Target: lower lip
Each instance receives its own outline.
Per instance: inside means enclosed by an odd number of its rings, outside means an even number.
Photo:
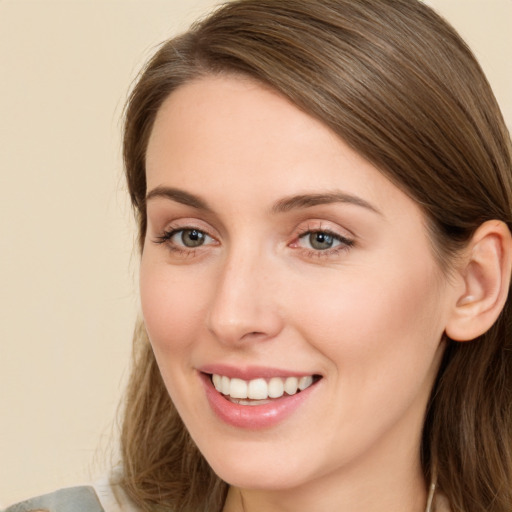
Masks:
[[[285,395],[280,398],[274,399],[270,402],[260,405],[241,405],[231,402],[214,388],[210,375],[199,373],[205,389],[207,398],[210,405],[215,414],[223,421],[228,424],[239,428],[250,429],[262,429],[271,427],[276,425],[284,420],[288,417],[307,400],[317,386],[317,383],[294,395]]]

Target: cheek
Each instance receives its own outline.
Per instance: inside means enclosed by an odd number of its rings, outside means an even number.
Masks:
[[[201,414],[198,403],[191,403],[186,399],[192,391],[191,385],[191,376],[194,372],[191,358],[195,344],[200,337],[199,329],[204,325],[204,312],[202,306],[202,288],[197,286],[198,280],[190,277],[185,278],[186,272],[172,272],[172,268],[164,263],[142,257],[140,273],[140,292],[142,311],[147,333],[162,377],[169,394],[181,415],[186,417],[191,414]],[[200,385],[196,378],[192,382]]]
[[[427,267],[420,268],[397,265],[391,269],[387,267],[387,272],[373,272],[369,267],[360,272],[352,272],[324,282],[322,286],[309,286],[300,295],[309,297],[307,303],[292,298],[295,319],[308,319],[300,324],[303,337],[328,359],[345,386],[350,382],[353,386],[352,392],[362,393],[368,388],[368,395],[375,394],[376,383],[380,382],[384,386],[399,386],[403,384],[418,384],[429,374],[443,331],[442,305],[434,271],[430,272]]]
[[[143,317],[150,340],[157,357],[160,353],[164,355],[171,352],[175,355],[193,342],[196,333],[200,326],[204,324],[203,315],[201,287],[197,285],[197,279],[191,281],[186,278],[186,272],[171,272],[170,268],[152,261],[150,257],[143,257],[141,262],[140,277],[140,294]]]
[[[349,440],[348,444],[355,450],[372,443],[395,425],[416,425],[402,430],[406,436],[421,432],[421,423],[439,362],[442,325],[437,291],[428,272],[406,274],[397,270],[396,277],[392,276],[372,275],[369,271],[353,280],[344,279],[342,283],[325,283],[321,292],[309,293],[308,307],[299,301],[294,302],[296,319],[307,318],[301,323],[302,337],[328,360],[329,403],[341,405],[329,409],[324,422],[337,426],[332,431],[332,447],[340,447],[339,439]]]
[[[332,279],[326,279],[324,283],[315,282],[305,286],[300,294],[290,294],[289,300],[294,301],[293,309],[298,312],[298,317],[307,318],[311,332],[325,332],[335,345],[345,338],[352,339],[357,338],[371,341],[376,335],[380,340],[386,332],[399,336],[404,333],[418,331],[420,326],[430,327],[437,322],[431,316],[436,314],[439,296],[433,284],[434,278],[430,273],[423,271],[410,275],[398,272],[393,276],[372,275],[371,270],[357,275],[343,275],[343,271]],[[305,301],[299,299],[305,296],[313,299]],[[429,333],[423,333],[427,338]]]

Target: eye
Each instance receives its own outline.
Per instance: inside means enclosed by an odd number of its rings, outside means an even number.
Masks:
[[[156,243],[167,244],[172,248],[179,250],[193,249],[214,242],[213,238],[203,231],[196,228],[180,228],[178,229],[172,229],[165,232],[155,240]]]
[[[191,248],[199,247],[205,243],[209,237],[203,232],[196,229],[183,229],[175,232],[171,239],[174,243],[180,243],[186,247]]]
[[[331,253],[343,249],[351,247],[353,245],[353,241],[339,234],[326,230],[310,230],[298,236],[298,241],[296,245],[305,249],[309,249],[313,252],[322,253],[320,252]]]
[[[319,231],[317,232],[312,232],[301,237],[299,240],[306,239],[310,246],[312,248],[316,250],[327,250],[332,248],[335,244],[340,242],[334,238],[334,236],[328,233]]]

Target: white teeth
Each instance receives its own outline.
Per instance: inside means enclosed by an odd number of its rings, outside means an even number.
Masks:
[[[260,378],[249,381],[248,388],[248,396],[252,399],[262,400],[268,398],[268,387],[267,383],[264,379]]]
[[[294,377],[288,377],[285,382],[284,387],[285,392],[289,395],[292,395],[296,393],[298,389],[298,378]]]
[[[230,380],[228,377],[224,376],[222,376],[221,379],[221,389],[218,391],[220,391],[225,395],[229,395],[230,393]]]
[[[268,385],[268,396],[271,398],[277,398],[281,397],[284,393],[284,383],[282,379],[277,377],[273,378],[271,378]]]
[[[313,380],[312,376],[303,376],[305,377],[301,377],[298,384],[298,387],[301,391],[307,388],[312,385],[313,381]]]
[[[247,406],[256,406],[261,405],[266,403],[270,403],[270,400],[256,400],[238,399],[230,398],[230,401],[237,404]]]
[[[213,384],[217,391],[234,399],[239,403],[243,405],[254,405],[254,403],[243,399],[258,400],[266,400],[270,398],[279,398],[283,396],[286,391],[286,395],[293,395],[300,391],[304,390],[313,384],[313,376],[295,377],[282,378],[278,377],[274,377],[268,380],[261,378],[254,379],[249,381],[237,378],[231,378],[215,374],[211,376]]]
[[[246,381],[236,378],[232,378],[230,384],[230,391],[229,395],[233,398],[245,399],[247,396],[248,386]]]
[[[219,391],[223,390],[222,389],[222,385],[221,383],[222,381],[222,377],[219,375],[214,374],[213,376],[212,374],[212,380],[215,388]]]

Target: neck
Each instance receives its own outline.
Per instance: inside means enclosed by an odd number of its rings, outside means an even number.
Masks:
[[[338,489],[336,493],[324,493],[323,485],[311,491],[303,489],[291,489],[287,492],[265,492],[254,490],[246,490],[235,488],[230,489],[224,510],[224,512],[257,512],[263,510],[267,512],[304,512],[314,510],[321,510],[325,512],[380,512],[384,510],[405,510],[413,512],[424,512],[427,499],[424,485],[414,488],[410,486],[392,486],[381,490],[379,485],[366,485],[364,491],[360,489]]]
[[[427,485],[424,479],[418,456],[413,464],[397,464],[396,457],[392,464],[383,464],[383,460],[373,459],[372,463],[357,465],[351,468],[345,468],[320,477],[303,485],[288,489],[266,490],[230,488],[223,512],[258,512],[262,510],[269,512],[309,512],[314,509],[324,512],[380,512],[384,510],[406,510],[412,512],[424,512],[427,501]]]

